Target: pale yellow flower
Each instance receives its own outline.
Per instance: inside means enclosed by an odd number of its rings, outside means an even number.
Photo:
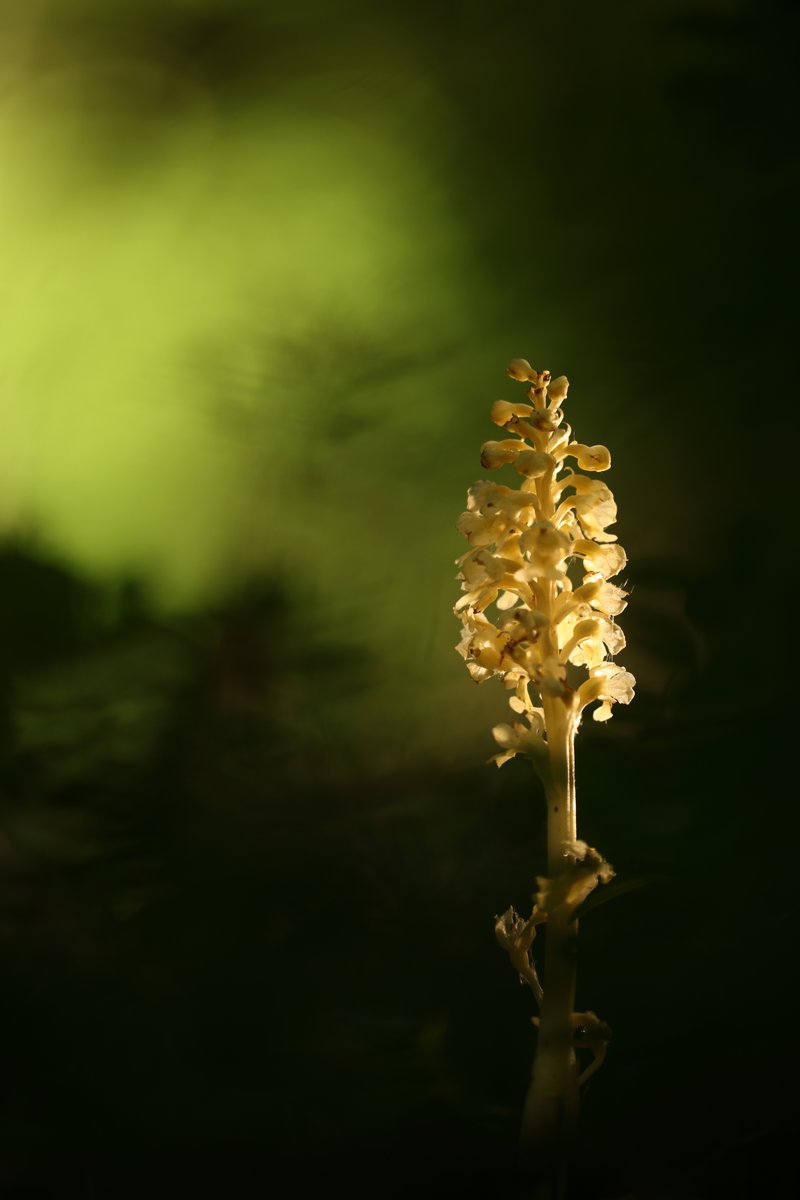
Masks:
[[[467,506],[469,511],[478,512],[485,517],[493,518],[499,515],[505,518],[515,518],[521,520],[528,514],[532,520],[532,514],[538,508],[539,502],[535,493],[515,490],[489,480],[479,480],[469,489]]]
[[[627,606],[626,598],[628,594],[625,590],[604,580],[600,574],[585,576],[583,584],[570,593],[566,593],[557,601],[554,611],[554,620],[557,625],[567,614],[587,605],[607,616],[616,616],[621,614]]]
[[[556,524],[560,515],[566,515],[570,509],[574,510],[576,516],[587,538],[602,542],[616,540],[616,535],[606,533],[606,528],[617,521],[617,508],[613,495],[605,483],[577,474],[572,474],[560,481],[559,492],[571,487],[575,489],[574,494],[563,500],[556,511]]]
[[[571,549],[573,554],[582,556],[584,569],[587,573],[598,574],[605,579],[609,579],[620,572],[627,564],[627,557],[623,548],[617,543],[606,543],[599,545],[587,539],[577,539],[573,541]]]
[[[616,703],[628,704],[633,700],[635,680],[632,674],[616,664],[609,662],[590,668],[589,679],[580,686],[577,693],[577,703],[580,711],[595,700],[604,701],[592,714],[595,721],[604,721],[610,719],[612,712],[612,706]]]
[[[513,379],[520,381],[530,381],[538,383],[538,374],[528,361],[521,358],[512,360],[507,369],[507,374]]]
[[[520,419],[524,419],[533,415],[534,409],[531,405],[524,403],[512,403],[498,399],[493,405],[490,414],[490,418],[494,423],[506,428],[512,428]]]
[[[509,633],[493,625],[482,612],[473,609],[465,616],[461,640],[456,649],[465,659],[472,678],[481,683],[500,671],[513,669],[514,663],[508,652],[511,639]]]
[[[509,439],[500,441],[487,441],[481,448],[480,462],[483,467],[493,469],[514,462],[519,453],[528,448],[526,442],[520,439]]]
[[[530,986],[541,1009],[541,1029],[524,1124],[524,1145],[539,1146],[543,1129],[552,1137],[551,1114],[576,1110],[574,1089],[594,1072],[604,1059],[611,1030],[592,1012],[570,1012],[572,988],[567,986],[576,912],[595,887],[613,878],[613,869],[597,851],[577,839],[574,742],[584,710],[594,705],[593,720],[608,721],[616,704],[628,704],[633,697],[635,678],[614,660],[625,647],[625,637],[616,619],[626,608],[627,591],[610,580],[625,570],[628,556],[610,531],[618,516],[611,488],[593,475],[610,470],[611,456],[606,446],[575,441],[561,411],[570,386],[565,375],[551,381],[550,371],[538,371],[525,359],[513,359],[506,373],[527,386],[527,404],[496,400],[490,418],[510,436],[483,444],[480,463],[487,469],[511,467],[522,477],[518,490],[481,479],[471,487],[458,527],[472,547],[457,560],[463,594],[454,607],[464,626],[457,649],[477,683],[497,676],[510,694],[509,706],[519,719],[495,725],[492,732],[500,751],[491,758],[498,767],[520,754],[528,758],[543,783],[547,802],[548,878],[538,876],[534,912],[526,921],[511,908],[496,920],[496,935],[522,980]],[[549,1006],[536,971],[532,948],[537,924],[548,921],[548,979],[552,961],[559,981]],[[564,1049],[574,1056],[575,1048],[592,1051],[592,1063],[579,1074],[564,1072]]]
[[[583,470],[589,470],[599,472],[608,470],[612,464],[609,450],[603,445],[587,446],[576,443],[572,443],[562,450],[563,456],[571,455],[577,459],[579,467]]]
[[[568,535],[554,526],[552,522],[544,520],[536,520],[520,536],[520,544],[531,566],[531,574],[540,569],[543,577],[551,577],[548,573],[551,568],[558,566],[571,552],[572,542]]]
[[[456,526],[459,532],[469,540],[472,545],[479,546],[486,546],[495,543],[505,530],[507,523],[504,518],[494,519],[487,518],[476,512],[465,511],[459,518]]]
[[[569,379],[565,376],[559,376],[549,384],[547,391],[548,398],[552,407],[559,407],[567,397],[569,385]]]
[[[625,648],[625,637],[616,620],[626,607],[627,591],[610,580],[624,570],[628,560],[614,533],[607,532],[618,517],[613,495],[606,483],[580,472],[605,472],[612,464],[607,447],[576,442],[560,411],[570,386],[565,375],[552,381],[549,371],[537,371],[526,359],[514,359],[507,371],[512,379],[527,384],[527,404],[496,400],[491,409],[492,421],[514,436],[483,443],[480,463],[488,469],[510,466],[524,478],[518,489],[484,479],[473,484],[457,527],[473,547],[457,561],[463,594],[455,606],[465,626],[458,648],[476,682],[497,676],[512,693],[511,706],[531,723],[531,712],[539,712],[530,697],[563,704],[574,730],[585,707],[599,700],[593,719],[607,721],[615,703],[628,703],[633,695],[634,678],[612,660]],[[537,718],[533,723],[496,726],[503,750],[494,760],[502,763],[520,752],[536,758],[548,734]],[[567,675],[567,665],[588,672],[582,683]],[[572,563],[582,566],[583,580],[577,584]],[[568,458],[576,459],[578,471],[563,470]],[[497,618],[486,615],[494,607]]]
[[[589,667],[600,666],[605,660],[607,654],[614,655],[620,652],[625,646],[624,632],[614,622],[598,617],[578,620],[575,624],[571,635],[559,654],[562,660]]]
[[[499,767],[519,753],[523,753],[538,761],[546,761],[547,751],[543,735],[544,727],[543,716],[540,709],[534,709],[526,714],[528,725],[515,721],[513,725],[499,724],[493,728],[492,733],[497,744],[502,748],[502,752],[491,759]]]

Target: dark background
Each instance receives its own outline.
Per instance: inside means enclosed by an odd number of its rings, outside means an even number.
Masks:
[[[640,679],[634,704],[578,738],[579,834],[610,857],[619,874],[582,919],[578,999],[614,1029],[608,1061],[586,1090],[574,1196],[682,1198],[779,1196],[793,1149],[786,1105],[794,1078],[795,787],[785,745],[794,735],[794,249],[797,8],[771,0],[396,5],[76,1],[0,6],[5,40],[0,107],[10,162],[3,309],[0,594],[0,1009],[4,1037],[0,1172],[4,1196],[219,1196],[246,1187],[282,1194],[342,1185],[357,1194],[515,1195],[514,1146],[532,1049],[531,1005],[493,939],[492,918],[510,903],[524,909],[544,860],[544,803],[525,763],[485,766],[504,701],[496,684],[475,690],[454,653],[454,528],[497,394],[514,395],[502,371],[519,354],[572,379],[568,416],[581,440],[609,444],[631,595],[622,660]],[[173,168],[194,208],[169,192]]]

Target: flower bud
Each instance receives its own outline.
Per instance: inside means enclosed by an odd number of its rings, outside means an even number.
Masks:
[[[513,404],[502,400],[496,400],[493,405],[490,414],[491,420],[496,424],[504,427],[514,423],[520,418],[529,417],[534,411],[532,406],[524,403]]]
[[[520,540],[523,548],[530,556],[532,561],[539,563],[554,563],[563,559],[570,550],[570,540],[566,534],[556,528],[549,522],[535,521],[523,534]]]
[[[511,361],[507,368],[507,374],[513,379],[520,382],[532,381],[537,384],[539,376],[536,371],[526,359],[518,358]]]
[[[558,406],[565,400],[568,393],[569,381],[566,376],[560,376],[551,382],[548,388],[548,398],[553,405]]]
[[[519,421],[515,427],[524,437],[531,437],[533,429],[540,432],[552,432],[557,429],[562,419],[562,415],[558,409],[539,408],[528,418]]]
[[[481,448],[480,462],[484,468],[493,469],[513,462],[517,457],[520,451],[526,449],[525,444],[522,440],[517,441],[510,439],[501,441],[487,441]]]
[[[516,456],[514,463],[515,469],[521,474],[533,479],[539,478],[556,465],[555,461],[549,454],[534,450],[524,450]]]
[[[580,444],[572,444],[568,449],[568,453],[574,455],[581,469],[600,472],[608,470],[611,465],[611,457],[608,449],[601,445],[587,446]]]

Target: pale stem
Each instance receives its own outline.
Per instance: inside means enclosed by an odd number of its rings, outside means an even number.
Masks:
[[[549,914],[545,929],[544,995],[542,1000],[536,1052],[522,1120],[521,1153],[523,1164],[538,1180],[551,1182],[553,1199],[564,1193],[566,1157],[577,1125],[579,1102],[577,1062],[573,1042],[572,1014],[575,1009],[577,922],[557,910]],[[555,879],[573,864],[565,852],[566,844],[577,840],[574,758],[575,717],[569,704],[557,696],[542,696],[550,767],[545,785],[547,808],[548,878]],[[542,657],[556,657],[558,650],[552,618],[556,597],[555,583],[543,588],[542,609],[549,622],[543,630]],[[552,475],[537,481],[537,490],[544,516],[549,520],[553,515]]]
[[[577,923],[555,910],[544,927],[545,945],[544,986],[536,1052],[522,1120],[521,1150],[524,1166],[540,1178],[561,1176],[577,1123],[578,1111],[578,1069],[573,1043],[572,1014],[575,1008]],[[565,843],[576,840],[575,793],[573,760],[574,728],[566,707],[560,699],[552,699],[545,706],[550,752],[550,781],[546,788],[548,819],[548,874],[553,880],[571,865],[572,859],[565,856]]]

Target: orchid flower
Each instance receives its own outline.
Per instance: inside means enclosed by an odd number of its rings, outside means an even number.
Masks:
[[[548,876],[537,876],[533,912],[527,920],[510,908],[496,920],[496,934],[521,980],[529,985],[539,1007],[537,1048],[523,1121],[522,1144],[540,1164],[561,1161],[577,1116],[579,1087],[603,1062],[611,1030],[592,1012],[575,1013],[575,944],[578,909],[594,888],[615,874],[601,854],[577,838],[575,795],[574,740],[585,711],[590,710],[594,721],[607,722],[617,704],[628,705],[634,696],[635,677],[615,661],[626,642],[617,620],[627,605],[627,591],[612,580],[626,568],[627,556],[611,529],[618,517],[611,489],[595,476],[611,469],[611,454],[605,446],[576,442],[561,412],[570,387],[566,375],[553,379],[549,371],[537,371],[526,359],[514,359],[506,370],[510,378],[527,386],[526,402],[495,401],[490,417],[504,435],[481,446],[480,463],[487,470],[511,468],[519,478],[514,487],[483,479],[472,485],[457,527],[472,547],[457,562],[463,594],[454,607],[463,627],[457,649],[478,684],[497,676],[510,694],[509,705],[519,719],[494,725],[493,736],[501,751],[492,758],[498,767],[519,755],[530,760],[545,789],[548,814]],[[546,950],[542,982],[533,959],[533,941],[538,924],[544,924]],[[576,1048],[592,1049],[593,1063],[579,1075]]]

